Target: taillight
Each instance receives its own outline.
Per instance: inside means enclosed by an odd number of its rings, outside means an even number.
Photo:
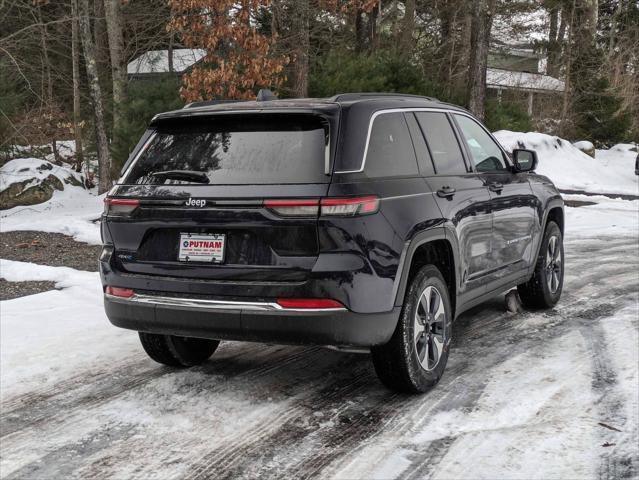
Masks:
[[[123,298],[128,298],[132,297],[135,293],[132,289],[118,287],[108,286],[107,285],[105,293],[108,295]]]
[[[345,309],[344,305],[335,300],[329,299],[298,298],[297,298],[278,298],[276,301],[277,304],[286,309]]]
[[[317,216],[319,211],[319,199],[268,199],[263,202],[265,207],[282,216]]]
[[[321,215],[328,216],[350,216],[371,214],[375,213],[379,210],[380,198],[373,196],[367,196],[363,197],[326,198],[320,201],[321,209]]]
[[[313,199],[269,199],[262,201],[265,207],[281,216],[316,216],[320,213],[325,216],[353,216],[371,214],[375,213],[379,210],[380,200],[377,196],[365,196],[361,197],[348,197]]]
[[[135,209],[139,207],[140,203],[138,199],[130,199],[108,198],[108,197],[104,199],[105,207],[104,214],[109,215],[126,216],[131,214]]]

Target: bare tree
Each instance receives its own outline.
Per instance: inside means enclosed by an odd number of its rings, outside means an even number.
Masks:
[[[76,169],[79,171],[84,160],[83,153],[80,102],[80,83],[79,60],[79,50],[78,15],[77,0],[71,0],[72,12],[72,40],[71,44],[72,50],[72,64],[73,96],[73,126],[75,142],[76,158]]]
[[[121,123],[121,105],[126,101],[126,85],[127,81],[125,63],[125,59],[123,53],[124,38],[123,37],[121,0],[104,0],[104,8],[105,12],[110,56],[113,100],[113,129],[114,135]]]
[[[410,53],[414,47],[413,35],[415,27],[415,16],[416,4],[415,0],[405,0],[404,4],[405,8],[404,15],[402,19],[400,42],[401,49]]]
[[[110,187],[110,156],[104,118],[104,111],[102,94],[100,84],[96,55],[96,48],[92,38],[89,11],[89,0],[78,0],[78,5],[80,36],[84,54],[90,95],[93,107],[98,163],[99,180],[98,189],[98,193],[105,193]]]
[[[293,44],[295,49],[293,55],[294,57],[292,81],[292,91],[295,97],[308,97],[309,52],[310,47],[309,30],[309,20],[310,10],[309,0],[298,0],[291,3],[292,11],[292,27],[294,37]]]
[[[471,31],[471,52],[468,85],[469,110],[480,119],[484,120],[484,105],[486,93],[486,74],[488,53],[490,41],[490,34],[495,4],[495,0],[473,0]]]

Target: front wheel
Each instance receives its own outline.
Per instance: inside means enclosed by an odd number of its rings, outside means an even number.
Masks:
[[[452,313],[448,289],[440,271],[434,266],[428,265],[421,268],[415,276],[407,291],[401,315],[394,333],[390,341],[384,345],[373,347],[371,351],[375,370],[382,383],[394,390],[413,393],[423,393],[433,387],[442,376],[447,362],[451,336]]]
[[[151,359],[157,362],[168,366],[177,367],[188,367],[198,365],[210,358],[218,346],[220,342],[216,340],[174,336],[139,332],[139,337],[145,351]]]
[[[549,221],[545,230],[537,261],[533,275],[528,282],[518,285],[518,291],[523,304],[530,308],[551,308],[557,303],[562,294],[564,273],[564,254],[562,233],[558,225],[554,221]]]

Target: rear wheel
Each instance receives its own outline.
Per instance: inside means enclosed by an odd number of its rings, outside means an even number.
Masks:
[[[452,311],[447,286],[439,270],[435,266],[429,265],[419,270],[408,289],[399,321],[392,338],[388,343],[371,349],[375,370],[381,381],[389,388],[403,392],[422,393],[434,386],[440,379],[446,366],[451,338]]]
[[[530,308],[549,308],[554,306],[561,296],[563,286],[564,268],[564,255],[562,234],[558,225],[551,220],[547,225],[540,249],[534,273],[529,281],[518,286],[518,291],[523,304]]]
[[[157,362],[168,366],[177,367],[188,367],[200,364],[210,358],[219,345],[219,341],[214,340],[147,333],[143,332],[139,332],[140,340],[144,349],[148,356]]]

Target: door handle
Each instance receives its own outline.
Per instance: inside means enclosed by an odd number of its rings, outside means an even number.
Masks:
[[[455,195],[456,189],[452,188],[448,186],[445,186],[438,190],[437,191],[437,195],[442,198],[450,198]]]
[[[489,184],[489,190],[495,192],[500,193],[503,189],[503,184],[498,182],[493,182]]]

